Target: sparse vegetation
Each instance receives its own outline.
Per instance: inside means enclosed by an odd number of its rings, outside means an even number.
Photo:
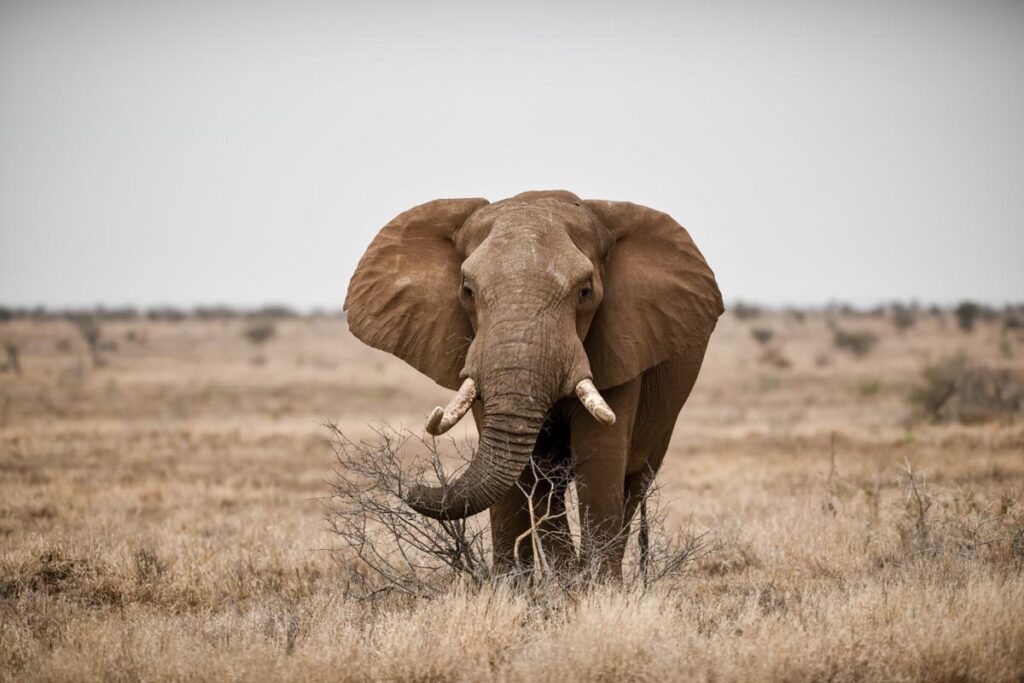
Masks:
[[[920,383],[910,391],[909,400],[918,415],[934,422],[953,421],[967,423],[978,423],[1018,415],[1024,408],[1024,380],[1018,372],[1008,369],[997,369],[973,363],[964,354],[957,354],[926,365],[922,369]]]
[[[913,307],[897,303],[891,306],[889,311],[890,319],[894,327],[898,332],[903,333],[915,325],[917,320],[917,309]]]
[[[402,500],[402,492],[424,472],[402,475],[402,452],[410,442],[426,455],[432,475],[444,488],[448,483],[437,442],[408,432],[400,433],[385,425],[376,431],[377,440],[357,442],[345,436],[335,425],[329,425],[336,462],[336,476],[326,518],[340,543],[339,551],[358,566],[354,574],[365,597],[394,593],[417,597],[437,596],[460,582],[477,587],[513,579],[543,592],[552,591],[561,596],[589,591],[597,576],[597,567],[557,567],[549,563],[544,549],[559,539],[577,546],[575,535],[563,539],[536,531],[555,514],[577,521],[577,510],[572,495],[566,510],[528,509],[532,532],[519,537],[520,544],[531,548],[531,561],[503,575],[496,575],[490,563],[489,533],[480,519],[436,521],[413,512]],[[694,562],[714,550],[708,532],[694,533],[691,527],[679,538],[671,541],[664,531],[664,516],[659,514],[655,486],[644,503],[648,529],[642,533],[623,586],[628,590],[648,590],[661,581],[680,577]],[[468,464],[471,449],[449,440],[459,463]],[[538,481],[572,486],[572,482],[554,480],[565,472],[546,475],[534,470]]]
[[[833,344],[836,348],[849,353],[858,358],[862,358],[868,355],[878,343],[878,339],[877,335],[869,331],[861,331],[847,330],[836,326],[833,330]]]
[[[950,334],[924,318],[897,343],[889,321],[860,318],[856,326],[877,334],[883,343],[858,363],[815,363],[834,354],[822,314],[811,312],[785,349],[794,366],[782,374],[751,359],[751,326],[727,316],[719,323],[701,378],[681,419],[659,478],[665,532],[652,532],[652,542],[683,551],[683,570],[648,584],[632,575],[624,586],[562,587],[561,583],[460,579],[443,566],[427,597],[389,589],[324,520],[344,499],[331,496],[332,455],[321,423],[327,415],[371,456],[385,445],[367,420],[419,425],[424,412],[448,394],[395,359],[371,352],[347,335],[342,319],[277,320],[274,354],[308,363],[281,362],[252,373],[240,372],[236,359],[253,349],[241,320],[230,324],[187,317],[174,325],[138,319],[103,321],[104,338],[125,340],[132,329],[150,341],[130,346],[103,373],[80,373],[87,359],[54,348],[70,331],[64,319],[13,316],[0,331],[20,343],[26,372],[0,378],[0,680],[679,680],[1020,680],[1024,675],[1024,468],[1021,413],[962,423],[945,402],[940,423],[917,421],[908,432],[904,388],[921,382],[919,358],[941,358],[951,348]],[[1020,372],[1024,353],[1003,359],[991,334],[977,334],[952,340],[968,349],[973,367]],[[405,470],[433,461],[430,448],[413,443],[395,453]],[[443,438],[437,447],[449,473],[459,456]],[[766,312],[761,326],[787,330],[785,314]],[[461,445],[475,433],[468,421],[451,432]],[[377,547],[387,556],[396,546],[384,536]],[[471,522],[486,529],[486,514]]]
[[[275,336],[276,332],[276,324],[271,320],[257,320],[248,324],[244,330],[244,336],[252,343],[257,346],[261,346]]]
[[[20,347],[13,339],[5,339],[3,343],[4,349],[7,359],[7,366],[15,375],[21,375],[20,352]]]
[[[74,315],[69,319],[79,333],[86,346],[93,367],[99,367],[105,365],[105,361],[101,353],[103,349],[102,342],[102,329],[96,317],[91,315]]]
[[[775,335],[774,331],[769,328],[759,327],[751,328],[751,337],[759,344],[763,346],[767,345],[774,337]]]
[[[761,316],[762,312],[761,307],[740,301],[738,301],[727,309],[738,319],[742,321],[755,319]]]
[[[978,319],[982,312],[982,308],[976,303],[969,301],[964,301],[957,305],[954,310],[954,314],[961,330],[967,333],[972,332]]]

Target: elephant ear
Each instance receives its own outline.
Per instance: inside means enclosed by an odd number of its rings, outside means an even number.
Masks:
[[[612,245],[604,261],[603,300],[593,320],[585,342],[595,384],[602,389],[622,384],[674,355],[698,352],[702,354],[719,317],[724,309],[721,295],[712,272],[686,230],[667,214],[633,203],[590,200],[585,202],[610,234]]]
[[[454,234],[472,213],[489,202],[483,199],[441,199],[417,206],[401,214],[381,229],[361,259],[350,281],[345,306],[349,328],[356,337],[369,345],[396,355],[441,385],[456,390],[461,384],[459,377],[473,333],[470,322],[458,300],[462,258],[452,240]]]

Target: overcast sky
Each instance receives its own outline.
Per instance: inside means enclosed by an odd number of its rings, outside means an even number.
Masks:
[[[667,211],[690,230],[718,277],[725,298],[794,305],[844,299],[861,305],[896,299],[949,302],[968,297],[995,303],[1024,299],[1024,3],[609,3],[605,4],[258,2],[102,3],[80,1],[0,3],[0,303],[19,305],[276,303],[339,307],[356,260],[378,229],[401,210],[437,197],[480,196],[495,200],[529,189],[565,188],[585,197],[630,200]]]

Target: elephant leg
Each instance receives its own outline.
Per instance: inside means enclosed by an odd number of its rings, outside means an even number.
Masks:
[[[574,564],[576,554],[569,528],[565,505],[565,498],[569,482],[568,455],[568,425],[547,423],[538,438],[533,459],[520,476],[516,486],[512,487],[490,510],[490,516],[495,569],[500,574],[527,573],[533,570],[535,561],[540,561],[553,571]],[[535,557],[535,548],[542,557]]]
[[[599,577],[621,579],[622,563],[626,540],[625,527],[625,493],[624,486],[632,433],[642,381],[638,378],[604,393],[605,399],[618,418],[614,425],[606,426],[599,423],[584,411],[578,411],[573,417],[571,428],[572,455],[580,510],[581,542],[580,559],[585,569],[594,570]]]
[[[544,521],[539,524],[539,535],[540,549],[544,552],[546,565],[553,571],[563,571],[576,567],[577,553],[571,534],[566,506],[566,496],[572,476],[571,466],[569,427],[568,423],[559,423],[549,433],[548,459],[542,461],[543,467],[542,472],[550,486],[550,493],[547,497],[535,495],[533,503],[536,516],[543,517]]]
[[[641,471],[626,476],[624,491],[625,498],[624,513],[624,525],[629,526],[638,508],[648,494],[667,451],[671,436],[671,432],[664,435],[654,443],[653,447],[646,453],[645,463]]]

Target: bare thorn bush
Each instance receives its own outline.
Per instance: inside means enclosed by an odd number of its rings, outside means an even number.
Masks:
[[[897,527],[904,549],[909,555],[933,557],[948,554],[1019,566],[1024,558],[1020,541],[1024,536],[1024,512],[1012,497],[1005,495],[1000,499],[986,503],[980,502],[969,489],[944,490],[928,483],[924,472],[916,470],[907,459],[900,471],[900,484],[904,493],[904,512],[902,520],[897,521]]]
[[[532,462],[535,486],[521,489],[528,506],[530,526],[515,542],[516,566],[500,574],[490,562],[489,528],[483,515],[464,520],[438,521],[416,513],[403,501],[403,493],[429,471],[444,489],[453,478],[445,473],[437,441],[405,431],[399,433],[387,425],[375,430],[378,440],[372,443],[351,440],[334,425],[328,425],[336,463],[332,495],[325,502],[329,527],[338,542],[334,556],[349,567],[356,593],[364,598],[393,593],[413,597],[434,597],[456,584],[479,587],[508,579],[531,588],[533,595],[573,598],[601,581],[597,559],[629,537],[612,537],[589,553],[595,562],[573,562],[571,566],[559,566],[550,559],[550,548],[557,542],[578,546],[579,531],[552,532],[548,523],[579,512],[571,494],[564,509],[556,508],[550,495],[534,506],[538,490],[567,485],[568,470],[542,471]],[[624,588],[642,591],[688,572],[716,549],[711,530],[696,531],[692,520],[688,528],[671,537],[665,530],[665,514],[659,505],[656,486],[652,485],[640,506],[643,512],[633,522],[642,527],[624,569]],[[467,465],[472,455],[468,448],[450,439],[443,442],[450,446],[456,459]],[[411,450],[426,452],[428,464],[417,468],[407,460]],[[586,518],[578,526],[587,527]]]
[[[4,339],[4,348],[7,358],[7,365],[15,375],[21,375],[22,370],[20,363],[20,347],[16,342],[10,339]]]
[[[104,348],[102,344],[102,329],[96,316],[89,314],[74,314],[68,318],[79,333],[85,343],[93,367],[99,367],[106,364],[101,352]]]
[[[334,424],[329,424],[331,446],[336,459],[333,491],[328,503],[327,521],[340,544],[340,557],[353,561],[353,578],[364,597],[393,592],[414,596],[435,596],[460,578],[478,586],[491,578],[485,527],[476,520],[437,521],[415,512],[404,503],[403,495],[410,483],[422,477],[425,468],[403,463],[403,452],[411,442],[424,447],[430,455],[430,465],[443,487],[447,483],[436,442],[407,432],[400,433],[385,425],[376,432],[379,438],[376,443],[356,442],[346,436]]]

